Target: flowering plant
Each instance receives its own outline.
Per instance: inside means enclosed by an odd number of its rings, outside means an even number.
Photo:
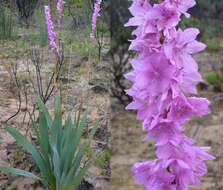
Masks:
[[[100,16],[99,12],[100,14],[102,0],[96,0],[95,5],[94,3],[94,8],[92,16],[92,31],[90,35],[90,38],[93,39],[95,38],[97,25],[97,20],[98,16]]]
[[[39,99],[38,103],[39,113],[39,123],[36,127],[34,123],[34,128],[36,132],[37,140],[37,145],[34,145],[23,135],[19,131],[12,127],[7,126],[6,131],[16,140],[18,144],[24,148],[24,150],[31,154],[35,162],[39,172],[38,175],[20,169],[8,167],[0,167],[0,171],[6,173],[10,173],[27,177],[30,177],[41,182],[48,190],[73,190],[74,188],[78,188],[91,163],[100,159],[98,155],[96,155],[90,146],[90,144],[99,126],[96,122],[89,135],[89,139],[84,142],[82,136],[88,124],[87,113],[86,111],[81,119],[80,114],[76,114],[73,122],[70,114],[67,118],[64,125],[62,121],[63,114],[62,114],[60,98],[56,98],[54,118],[52,118],[43,102]]]
[[[86,111],[81,118],[80,112],[72,119],[70,114],[65,121],[63,119],[62,106],[60,97],[56,98],[54,118],[52,118],[45,104],[52,94],[56,86],[55,82],[58,82],[62,65],[64,62],[63,52],[60,48],[52,19],[50,6],[44,6],[45,18],[50,46],[51,49],[56,56],[55,70],[52,74],[49,82],[47,85],[46,92],[41,91],[41,95],[37,104],[39,113],[38,118],[38,124],[36,124],[36,120],[31,117],[35,134],[37,138],[37,142],[33,144],[29,139],[14,128],[7,125],[5,129],[16,141],[19,145],[23,147],[26,152],[30,153],[35,163],[37,170],[35,173],[11,167],[0,167],[0,172],[23,176],[32,178],[41,182],[44,187],[49,190],[69,190],[78,189],[85,176],[88,169],[93,162],[96,164],[103,164],[105,156],[100,153],[96,154],[92,147],[92,141],[96,133],[99,126],[96,122],[84,140],[83,135],[86,131],[88,126],[88,116]],[[60,26],[63,13],[63,0],[57,0],[58,25]],[[41,78],[40,80],[41,84],[42,84]]]
[[[143,122],[143,130],[148,133],[144,140],[154,140],[155,142],[157,159],[155,160],[135,164],[132,169],[135,179],[135,183],[143,185],[148,190],[187,190],[189,185],[198,185],[201,181],[201,177],[207,173],[207,168],[204,162],[215,158],[207,153],[208,147],[198,147],[194,145],[194,140],[185,135],[183,125],[194,116],[202,116],[209,113],[209,100],[192,96],[197,93],[196,88],[197,83],[203,79],[198,71],[198,67],[192,55],[201,51],[205,48],[204,44],[196,40],[200,30],[193,28],[182,30],[177,26],[181,19],[182,14],[187,17],[191,16],[186,12],[196,4],[195,0],[165,0],[152,5],[146,0],[134,0],[132,5],[129,10],[133,16],[125,26],[135,26],[137,27],[132,34],[137,37],[131,41],[130,50],[135,50],[139,56],[130,62],[134,70],[126,75],[127,79],[133,82],[132,87],[126,92],[134,99],[127,107],[127,109],[133,109],[138,111],[137,118]]]
[[[45,17],[47,26],[48,36],[51,48],[54,52],[58,53],[59,49],[58,51],[57,37],[56,34],[54,30],[54,27],[51,15],[51,11],[50,7],[46,5],[47,6],[44,6],[45,13]]]

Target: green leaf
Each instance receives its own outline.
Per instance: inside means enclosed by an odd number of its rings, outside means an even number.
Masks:
[[[22,146],[25,150],[31,154],[35,160],[37,165],[44,176],[45,176],[49,175],[47,173],[47,169],[44,161],[39,153],[31,143],[20,133],[15,129],[11,127],[6,127],[6,131],[16,140],[18,144]]]
[[[47,125],[47,115],[45,115],[40,109],[39,116],[39,142],[41,151],[43,155],[43,156],[47,162],[48,164],[48,168],[49,166],[49,155],[48,157],[49,151],[49,133]]]
[[[73,175],[74,175],[80,166],[82,158],[83,158],[84,154],[84,149],[81,145],[78,152],[76,155],[75,160],[74,160],[72,169],[73,171]]]
[[[64,180],[63,178],[64,182],[64,186],[65,186],[73,184],[74,180],[74,178],[77,172],[80,167],[81,163],[81,161],[84,155],[84,151],[83,147],[80,147],[78,153],[77,153],[74,161],[71,168],[70,169],[67,175],[66,174],[65,172],[63,176]]]
[[[61,175],[60,166],[61,164],[59,154],[56,148],[57,147],[51,147],[51,148],[53,152],[52,155],[53,153],[53,161],[54,175],[56,179],[57,188],[58,187],[59,187]]]
[[[61,142],[62,147],[60,148],[63,148],[66,142],[67,141],[70,134],[71,130],[73,126],[72,119],[71,120],[71,115],[69,114],[67,119],[65,123],[64,129],[62,137],[62,144]]]
[[[72,120],[70,115],[69,115],[65,123],[64,129],[63,132],[61,147],[62,152],[61,153],[61,168],[63,169],[65,165],[65,162],[68,162],[66,161],[74,158],[70,156],[69,155],[69,151],[73,149],[73,147],[72,147],[74,143],[72,142],[74,141],[73,130],[74,130]]]
[[[65,146],[66,148],[64,152],[63,150],[62,159],[62,163],[64,160],[65,164],[63,168],[63,172],[66,172],[68,168],[72,167],[72,164],[73,158],[75,154],[77,147],[80,143],[80,140],[84,131],[84,127],[85,129],[87,126],[87,112],[85,112],[83,117],[82,118],[80,123],[77,123],[77,124],[76,128],[71,130],[69,137]]]
[[[75,132],[75,148],[80,142],[80,140],[84,131],[84,130],[87,126],[87,116],[88,114],[89,113],[85,112],[81,120],[77,125],[77,129],[76,127],[77,130]]]
[[[23,170],[10,167],[0,167],[0,171],[4,173],[9,173],[22,176],[29,177],[30,177],[36,180],[40,180],[41,182],[41,178],[35,175],[34,174]]]
[[[75,141],[75,131],[77,131],[73,128],[72,127],[69,131],[69,133],[65,144],[64,145],[61,157],[61,162],[63,163],[62,165],[62,169],[63,173],[67,173],[69,168],[69,166],[71,166],[74,156],[74,155],[76,151],[76,147],[74,147]]]
[[[52,125],[52,119],[48,111],[48,110],[45,105],[39,97],[38,100],[38,107],[41,112],[43,112],[46,117],[47,121],[47,125],[50,129]]]
[[[62,135],[62,117],[61,104],[60,97],[57,97],[55,103],[55,112],[54,116],[53,125],[51,131],[51,142],[52,146],[56,146],[57,149],[59,154],[61,153],[60,148],[60,143],[62,139],[61,140],[60,135]]]

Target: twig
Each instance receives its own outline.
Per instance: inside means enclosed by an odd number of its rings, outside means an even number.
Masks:
[[[43,102],[46,103],[51,96],[55,88],[55,84],[53,84],[53,86],[50,91],[50,88],[53,82],[56,83],[57,83],[60,75],[61,69],[63,65],[64,61],[64,56],[62,52],[60,56],[58,56],[58,59],[55,70],[52,75],[48,84],[46,92],[43,98]],[[53,81],[53,80],[55,76],[55,81]]]
[[[18,178],[20,177],[18,176],[10,176],[6,182],[1,185],[0,184],[0,189],[2,189],[2,190],[8,187],[9,187],[10,184]]]
[[[21,96],[20,87],[17,76],[17,64],[16,62],[15,67],[13,67],[13,73],[15,81],[18,91],[19,105],[17,112],[8,118],[4,123],[8,123],[8,122],[19,114],[21,110]]]

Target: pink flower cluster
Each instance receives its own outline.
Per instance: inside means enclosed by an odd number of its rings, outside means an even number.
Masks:
[[[101,10],[101,6],[102,0],[96,0],[96,1],[94,5],[94,10],[92,16],[92,31],[90,35],[90,38],[93,39],[95,38],[96,29],[97,25],[97,19]]]
[[[58,53],[58,49],[57,40],[56,33],[55,33],[52,19],[51,15],[51,11],[49,6],[44,6],[45,10],[45,16],[47,27],[48,35],[50,43],[51,49],[57,53]]]
[[[129,10],[133,16],[125,26],[136,26],[137,28],[132,33],[137,37],[131,41],[130,50],[136,51],[139,55],[130,62],[134,70],[126,75],[127,79],[133,82],[132,87],[126,93],[133,98],[133,102],[128,105],[126,109],[132,109],[137,110],[137,119],[143,121],[143,130],[147,132],[146,140],[155,140],[157,160],[134,164],[132,171],[135,178],[135,182],[144,186],[146,190],[187,190],[189,185],[198,185],[201,181],[201,177],[207,173],[207,168],[204,162],[215,158],[207,153],[208,147],[196,147],[193,140],[185,135],[183,125],[194,116],[202,116],[209,113],[209,102],[206,98],[193,97],[192,95],[197,93],[196,88],[197,83],[203,79],[198,71],[198,67],[192,55],[201,51],[205,48],[205,45],[195,40],[200,31],[195,28],[190,28],[183,30],[176,28],[181,18],[182,14],[189,17],[187,10],[196,4],[195,0],[164,0],[157,4],[152,5],[146,0],[134,0],[132,5]]]

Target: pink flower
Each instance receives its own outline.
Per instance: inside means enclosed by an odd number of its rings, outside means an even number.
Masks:
[[[141,163],[137,163],[133,166],[132,171],[134,174],[135,178],[135,182],[138,184],[144,185],[145,189],[148,190],[176,190],[176,188],[174,184],[171,183],[174,181],[174,175],[168,172],[164,163],[160,163],[157,161],[149,161],[147,162]]]
[[[129,9],[131,13],[134,17],[129,19],[128,23],[125,24],[125,26],[140,26],[144,23],[145,19],[145,16],[150,9],[152,8],[150,4],[149,4],[147,0],[136,0],[134,1],[133,1],[132,5]]]
[[[160,121],[151,124],[147,129],[149,132],[145,139],[146,141],[151,140],[155,140],[157,146],[165,145],[170,142],[175,142],[175,143],[179,142],[179,136],[182,136],[183,130],[178,123],[171,121],[172,120],[158,118]]]
[[[160,34],[158,33],[150,33],[152,34],[147,34],[143,36],[140,35],[135,39],[131,41],[131,45],[129,46],[129,50],[134,50],[141,53],[141,55],[147,55],[158,51],[161,47],[160,38]]]
[[[174,63],[178,65],[178,66],[182,66],[182,63],[184,63],[188,61],[187,57],[192,54],[198,53],[199,52],[205,49],[206,46],[202,43],[197,41],[196,38],[199,33],[199,30],[194,28],[189,28],[182,31],[180,30],[176,32],[172,33],[172,39],[168,39],[166,43],[164,45],[164,50],[165,54],[170,61],[174,64]]]
[[[182,138],[181,142],[175,143],[169,142],[171,143],[165,144],[167,145],[158,146],[157,150],[157,154],[160,160],[165,160],[166,164],[170,170],[170,173],[174,174],[175,178],[175,184],[178,188],[179,189],[187,189],[189,185],[196,185],[200,184],[200,181],[201,177],[207,173],[207,168],[204,162],[206,160],[212,160],[215,158],[206,153],[207,149],[204,147],[197,147],[193,146],[191,140],[186,138]]]
[[[192,117],[195,116],[203,116],[209,113],[209,101],[203,98],[197,98],[191,97],[193,98],[188,98],[182,95],[173,99],[173,100],[170,106],[169,111],[167,118],[174,121],[180,123],[178,124],[183,124]],[[199,107],[200,104],[203,107]]]
[[[187,17],[191,16],[187,13],[188,9],[189,9],[194,6],[195,6],[196,2],[195,0],[167,0],[166,3],[170,5],[169,6],[171,5],[176,7],[176,10],[180,12],[181,13],[182,13]]]
[[[161,4],[155,4],[154,7],[149,10],[146,14],[145,29],[144,27],[145,33],[152,33],[157,32],[164,31],[165,35],[169,30],[177,25],[180,20],[180,14],[176,12],[174,8],[169,6],[167,6],[163,3]]]
[[[199,33],[199,30],[194,28],[190,28],[183,31],[180,30],[176,32],[172,32],[172,34],[171,38],[167,39],[163,46],[166,57],[169,59],[172,64],[176,64],[181,70],[181,84],[182,90],[186,93],[196,93],[196,86],[198,82],[202,81],[201,75],[199,73],[197,64],[191,56],[193,54],[197,53],[201,51],[205,48],[204,44],[197,41],[196,38]]]
[[[129,19],[128,23],[124,25],[127,26],[138,26],[142,30],[142,34],[145,35],[149,33],[157,33],[164,30],[164,33],[167,34],[171,28],[176,26],[180,20],[180,14],[175,11],[174,7],[166,6],[164,3],[160,4],[155,4],[153,8],[146,0],[143,4],[141,4],[137,1],[133,3],[134,4],[130,7],[130,11],[134,17]]]
[[[50,42],[51,49],[57,53],[58,53],[58,49],[57,40],[56,33],[54,32],[54,28],[52,20],[50,8],[49,6],[45,6],[44,9],[45,7],[45,16],[47,27],[49,40]]]
[[[136,74],[135,75],[134,86],[136,86],[141,89],[146,88],[149,92],[150,96],[155,96],[161,93],[166,91],[167,89],[171,84],[172,78],[174,74],[175,70],[175,67],[170,64],[170,63],[162,53],[155,53],[149,57],[142,59],[138,59],[132,60],[131,64],[135,70]]]
[[[96,0],[95,4],[94,5],[94,9],[92,17],[92,31],[90,35],[90,38],[93,39],[95,38],[97,23],[97,19],[99,15],[100,9],[101,11],[101,6],[102,0]]]

